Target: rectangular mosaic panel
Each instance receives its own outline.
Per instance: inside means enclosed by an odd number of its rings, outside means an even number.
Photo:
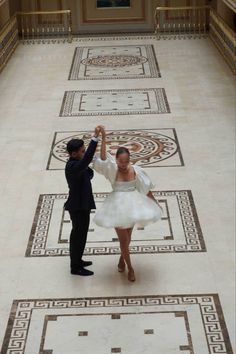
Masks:
[[[38,299],[31,299],[14,300],[12,306],[2,347],[1,354],[13,353],[22,354],[49,354],[82,353],[87,354],[95,353],[119,353],[140,354],[148,352],[150,354],[162,353],[211,354],[217,353],[226,354],[233,354],[232,348],[220,301],[217,294],[186,294],[181,295],[122,296],[118,297]]]
[[[98,90],[76,91],[67,91],[65,92],[61,109],[60,116],[65,117],[90,116],[115,115],[150,114],[170,113],[169,107],[165,91],[163,88],[159,88],[155,89],[151,88],[150,89],[116,90]]]
[[[139,228],[134,231],[130,249],[131,253],[168,253],[191,252],[201,252],[206,251],[206,249],[197,214],[191,191],[187,190],[180,191],[164,191],[152,192],[161,205],[164,211],[162,219],[156,223],[143,228]],[[69,254],[68,241],[71,229],[71,224],[68,212],[64,210],[63,206],[67,198],[67,194],[41,194],[39,199],[26,252],[26,257],[66,256]],[[85,252],[86,255],[108,255],[120,253],[119,242],[114,230],[109,230],[96,226],[93,222],[93,214],[92,212],[89,232]],[[97,208],[98,210],[108,193],[95,193],[94,195]]]
[[[116,45],[112,46],[100,46],[78,47],[75,50],[69,76],[69,80],[117,79],[150,78],[156,78],[161,76],[158,65],[153,45],[121,45],[119,46]]]
[[[108,130],[106,138],[107,144],[107,151],[114,156],[116,151],[119,146],[125,146],[130,150],[131,156],[131,162],[144,168],[155,167],[170,167],[183,166],[184,164],[178,141],[177,135],[175,129],[168,128],[164,129],[120,130]],[[66,145],[69,140],[73,138],[83,139],[86,145],[88,145],[94,132],[92,131],[74,131],[70,132],[56,132],[54,136],[47,166],[47,169],[52,170],[60,170],[65,168],[65,164],[68,158],[68,154],[66,152]],[[99,153],[99,146],[96,152]]]

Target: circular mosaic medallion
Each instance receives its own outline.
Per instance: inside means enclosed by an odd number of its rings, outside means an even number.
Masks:
[[[123,146],[127,147],[130,150],[132,163],[142,166],[150,166],[169,158],[177,152],[178,147],[174,139],[165,135],[148,131],[137,131],[108,131],[106,139],[107,141],[107,151],[114,156],[118,147]],[[91,139],[91,133],[86,132],[82,132],[79,134],[70,136],[59,141],[53,146],[52,156],[61,161],[66,162],[68,158],[66,151],[66,145],[69,140],[76,138],[84,140],[87,147]],[[99,147],[96,151],[99,152]]]
[[[142,56],[124,55],[102,55],[104,56],[99,56],[86,58],[81,61],[82,64],[86,65],[102,67],[120,67],[136,65],[142,64],[146,62],[147,60],[148,59]]]

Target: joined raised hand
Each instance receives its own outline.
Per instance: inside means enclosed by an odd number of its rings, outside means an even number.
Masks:
[[[100,129],[102,137],[102,139],[105,139],[106,135],[105,126],[101,125],[100,124]]]
[[[97,138],[101,132],[101,130],[100,126],[96,126],[94,132],[94,136]]]
[[[96,138],[101,134],[103,139],[104,139],[106,135],[105,128],[103,125],[99,125],[97,126],[96,126],[94,131],[94,135]]]

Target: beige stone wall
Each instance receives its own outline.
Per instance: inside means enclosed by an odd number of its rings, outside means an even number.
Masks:
[[[96,9],[96,0],[76,0],[78,1],[69,0],[69,3],[72,5],[76,12],[75,17],[73,13],[73,29],[75,33],[94,33],[105,32],[109,33],[116,32],[130,32],[137,31],[135,32],[149,31],[153,29],[152,27],[153,19],[152,4],[153,0],[132,0],[133,4],[131,2],[131,8],[125,9]]]
[[[95,0],[52,0],[48,1],[42,0],[21,0],[21,11],[52,10],[70,9],[72,14],[72,29],[73,33],[77,33],[110,32],[115,32],[141,31],[152,30],[153,22],[153,5],[152,7],[153,0],[133,0],[134,4],[139,2],[144,4],[145,8],[145,18],[143,18],[143,12],[141,9],[141,5],[136,6],[129,19],[129,15],[126,11],[120,10],[96,11],[95,8]],[[115,22],[112,20],[117,18],[117,17],[121,17],[121,21]],[[103,21],[103,17],[107,17],[107,19]]]
[[[9,0],[9,13],[11,18],[16,12],[20,11],[21,7],[21,0]]]
[[[217,3],[217,12],[229,26],[230,26],[233,30],[235,26],[234,23],[234,18],[235,14],[234,13],[222,0],[218,0]]]
[[[70,0],[52,0],[48,1],[44,0],[20,0],[21,6],[21,11],[52,11],[57,10],[68,9],[69,7]]]
[[[127,10],[110,10],[106,11],[102,10],[96,11],[95,6],[96,0],[52,0],[48,1],[44,0],[0,0],[0,23],[0,28],[2,28],[9,18],[17,11],[57,10],[70,9],[72,14],[72,29],[73,33],[98,32],[105,32],[152,31],[154,28],[154,14],[156,6],[172,6],[201,5],[209,4],[216,9],[219,14],[231,28],[234,28],[234,12],[221,0],[165,0],[144,0],[145,8],[145,18],[142,19],[142,12],[140,9],[141,0],[134,0],[134,4],[138,4],[129,21],[129,15]],[[116,22],[118,16],[122,19],[122,15],[125,20]],[[134,20],[135,16],[141,20]]]

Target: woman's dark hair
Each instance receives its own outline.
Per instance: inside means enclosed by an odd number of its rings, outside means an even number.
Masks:
[[[81,139],[71,139],[67,144],[67,151],[71,156],[72,152],[76,152],[84,145],[84,141]]]
[[[118,158],[118,156],[125,153],[129,155],[127,156],[130,156],[130,154],[129,150],[125,147],[119,147],[117,150],[116,154],[116,158]]]

